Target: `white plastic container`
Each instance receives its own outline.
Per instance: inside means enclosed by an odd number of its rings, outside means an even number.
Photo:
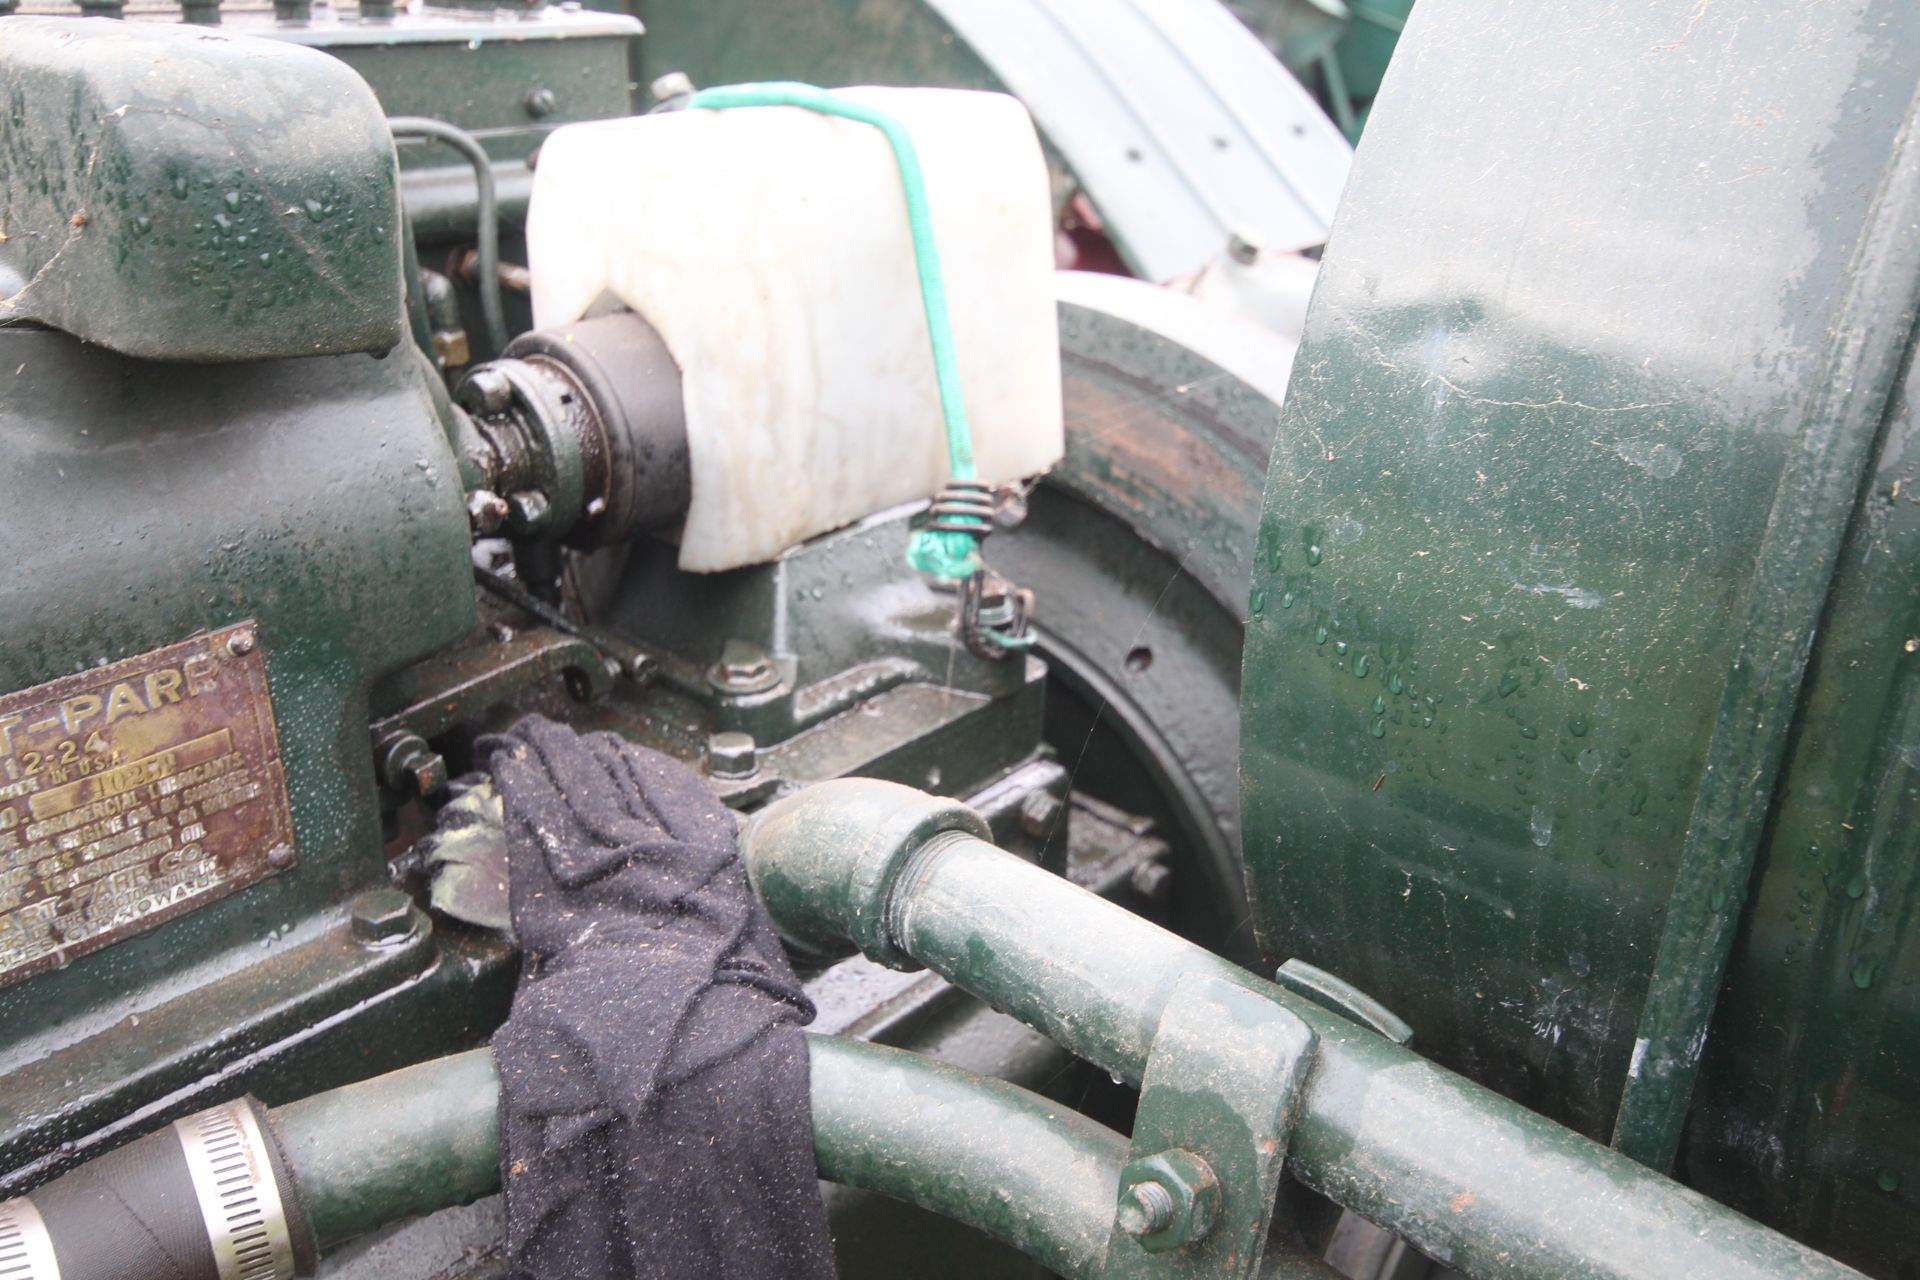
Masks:
[[[681,567],[708,572],[763,561],[799,541],[900,503],[931,497],[948,479],[947,451],[898,167],[882,132],[869,125],[786,106],[687,111],[563,127],[543,144],[527,227],[536,325],[563,329],[609,293],[657,327],[682,370],[692,470],[692,502],[679,546]],[[864,88],[839,91],[898,116],[912,133],[924,170],[981,480],[1002,483],[1043,472],[1063,454],[1063,435],[1048,177],[1035,132],[1023,106],[1005,95],[953,90]]]

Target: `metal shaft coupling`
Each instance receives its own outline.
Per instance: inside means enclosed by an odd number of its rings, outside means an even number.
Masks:
[[[203,1111],[82,1166],[20,1198],[0,1203],[0,1275],[9,1280],[112,1280],[132,1276],[176,1275],[199,1280],[282,1280],[314,1273],[316,1249],[264,1109],[254,1099],[244,1098]]]
[[[639,531],[670,527],[686,513],[691,488],[686,431],[678,370],[658,333],[635,313],[616,313],[553,330],[536,330],[512,341],[501,359],[473,368],[454,392],[466,415],[461,449],[470,478],[468,508],[477,537],[504,530],[515,538],[559,539],[581,548],[609,545]]]

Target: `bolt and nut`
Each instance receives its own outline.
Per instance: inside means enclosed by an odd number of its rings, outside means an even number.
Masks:
[[[1220,1198],[1220,1183],[1210,1166],[1199,1156],[1183,1149],[1171,1149],[1130,1162],[1123,1171],[1115,1221],[1121,1231],[1137,1240],[1145,1251],[1156,1253],[1181,1248],[1205,1237],[1214,1225]]]
[[[387,738],[378,753],[382,776],[390,788],[412,797],[425,798],[440,790],[449,781],[449,771],[444,757],[432,750],[425,740],[411,732],[401,731]]]
[[[365,892],[354,899],[351,909],[350,925],[353,938],[362,945],[371,947],[392,944],[410,937],[416,929],[416,909],[410,896],[397,889],[385,888]]]
[[[513,394],[512,384],[504,372],[492,365],[484,365],[471,371],[460,385],[457,397],[460,404],[472,411],[490,414],[502,412],[511,405]]]
[[[1118,1224],[1127,1235],[1142,1237],[1162,1232],[1173,1224],[1177,1208],[1173,1195],[1164,1185],[1156,1181],[1145,1181],[1135,1185],[1122,1200],[1117,1213]]]
[[[498,530],[510,514],[509,503],[497,494],[487,489],[477,489],[467,495],[466,505],[472,532],[479,536],[490,535]]]
[[[508,523],[515,532],[526,534],[539,532],[548,522],[552,510],[547,495],[537,490],[522,490],[508,496]]]
[[[680,98],[691,97],[695,92],[694,82],[686,73],[679,71],[670,71],[654,79],[648,88],[655,103],[661,103]]]
[[[749,734],[741,732],[720,732],[709,736],[707,756],[708,772],[711,777],[725,779],[742,779],[752,777],[758,770],[756,740]]]
[[[1252,265],[1258,260],[1263,248],[1261,240],[1257,232],[1245,227],[1239,227],[1231,230],[1227,243],[1227,253],[1233,261],[1242,265]]]
[[[1168,866],[1156,860],[1149,860],[1137,864],[1129,874],[1129,881],[1133,891],[1150,903],[1159,904],[1167,898],[1171,891],[1173,872]]]
[[[780,674],[771,656],[764,650],[744,640],[730,639],[725,642],[719,659],[708,671],[708,681],[718,692],[735,695],[762,692],[779,685]]]
[[[1059,798],[1049,791],[1042,790],[1031,793],[1021,804],[1019,814],[1020,827],[1028,836],[1038,839],[1050,836],[1065,807]]]

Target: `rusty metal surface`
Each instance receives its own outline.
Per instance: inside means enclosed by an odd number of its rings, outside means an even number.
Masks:
[[[294,862],[288,802],[265,666],[254,624],[249,620],[111,664],[0,697],[0,986],[16,982],[228,895]]]

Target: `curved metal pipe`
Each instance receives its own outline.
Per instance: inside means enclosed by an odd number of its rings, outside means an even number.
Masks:
[[[1126,1138],[1030,1091],[898,1050],[824,1036],[809,1038],[814,1143],[821,1178],[891,1196],[962,1222],[1025,1253],[1065,1277],[1096,1280],[1103,1270]],[[430,1062],[287,1105],[271,1113],[298,1197],[320,1252],[398,1219],[478,1199],[499,1187],[498,1082],[489,1051],[482,1049]]]
[[[388,128],[393,137],[413,137],[438,141],[460,152],[472,164],[476,186],[477,287],[492,354],[497,355],[504,349],[508,337],[499,279],[498,214],[492,161],[474,135],[448,123],[427,117],[389,117]]]
[[[1413,1243],[1443,1263],[1477,1277],[1842,1277],[1858,1273],[1208,952],[984,841],[984,823],[964,807],[889,782],[851,779],[820,784],[762,810],[744,835],[744,851],[755,889],[789,942],[820,954],[855,941],[870,958],[902,968],[925,966],[1108,1071],[1138,1084],[1163,1011],[1182,976],[1205,973],[1266,996],[1308,1022],[1319,1038],[1318,1057],[1303,1093],[1287,1164],[1301,1181]]]

